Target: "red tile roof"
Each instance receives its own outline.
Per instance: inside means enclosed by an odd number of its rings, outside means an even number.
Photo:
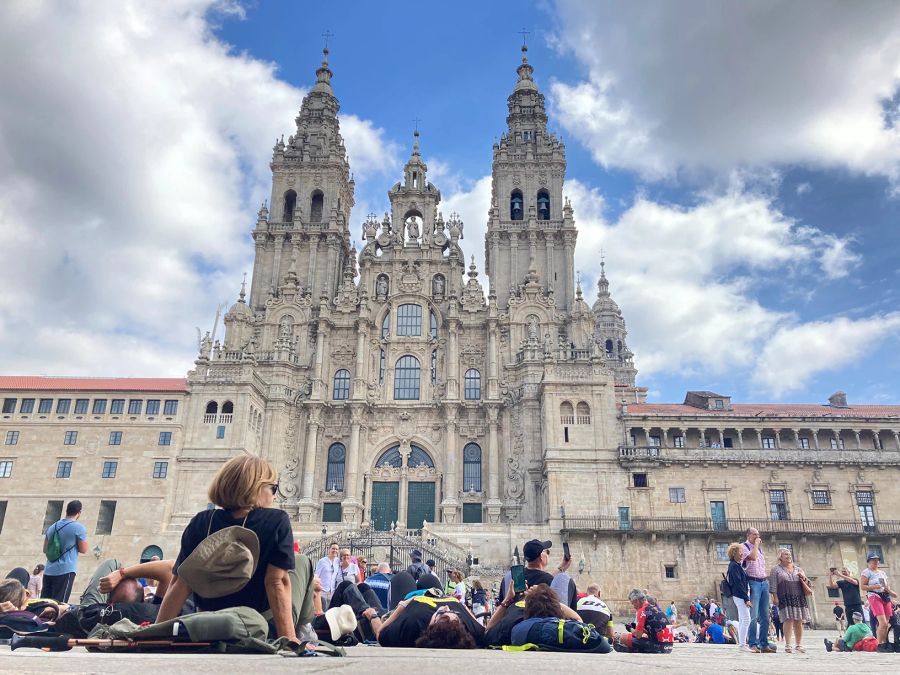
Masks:
[[[0,391],[44,391],[55,390],[78,391],[131,391],[187,393],[187,381],[183,378],[96,378],[74,377],[11,376],[0,376]]]
[[[702,409],[683,404],[628,404],[628,416],[686,416],[735,417],[808,417],[841,418],[900,417],[900,405],[857,405],[844,408],[838,408],[822,404],[732,404],[732,410],[714,410]]]

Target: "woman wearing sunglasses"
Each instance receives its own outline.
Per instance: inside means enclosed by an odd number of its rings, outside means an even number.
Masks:
[[[183,533],[180,552],[173,568],[175,578],[161,605],[157,622],[162,622],[177,616],[188,597],[193,591],[198,611],[210,611],[241,606],[251,607],[270,619],[270,624],[274,624],[271,634],[296,640],[296,626],[307,623],[313,619],[312,593],[310,587],[313,578],[311,564],[305,556],[294,555],[292,530],[288,515],[282,509],[272,508],[278,488],[277,473],[268,461],[252,455],[240,455],[226,462],[215,475],[208,491],[209,501],[221,508],[204,510],[194,516]],[[258,540],[258,553],[249,547],[254,556],[252,574],[243,587],[223,595],[212,593],[217,597],[205,597],[194,591],[185,579],[178,577],[179,568],[205,538],[221,530],[235,526],[252,530]],[[204,581],[215,574],[212,570]]]

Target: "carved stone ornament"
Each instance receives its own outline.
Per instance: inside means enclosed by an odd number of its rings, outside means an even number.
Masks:
[[[332,359],[343,364],[353,363],[356,356],[356,350],[346,344],[342,344],[331,351]]]
[[[422,288],[423,278],[420,269],[420,264],[416,262],[407,261],[404,265],[403,271],[401,275],[399,285],[402,290],[407,293],[411,293],[420,292]]]
[[[296,182],[296,175],[292,174],[289,174],[286,179],[286,184],[289,186],[294,186]]]
[[[349,263],[345,268],[342,284],[333,302],[336,311],[347,314],[356,311],[359,304],[359,291],[357,286],[354,281],[354,273]]]

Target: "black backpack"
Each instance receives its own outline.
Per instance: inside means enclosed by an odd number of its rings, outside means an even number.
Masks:
[[[645,611],[645,630],[647,634],[653,638],[660,632],[664,630],[669,624],[668,619],[662,610],[656,605],[650,604]]]
[[[723,598],[732,598],[732,592],[726,574],[722,572],[722,579],[719,583],[719,589],[721,594]]]

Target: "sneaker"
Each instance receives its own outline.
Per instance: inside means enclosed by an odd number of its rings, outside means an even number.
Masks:
[[[753,646],[749,648],[752,653],[759,653],[761,652],[760,648],[756,646]]]
[[[756,648],[751,648],[747,645],[743,645],[738,648],[739,651],[749,653],[758,653],[758,650],[754,651],[755,649]]]
[[[879,643],[876,650],[879,653],[893,653],[893,648],[890,644],[886,643]]]
[[[824,639],[823,639],[825,647],[827,652],[832,652],[833,650],[833,642],[826,638]]]
[[[761,649],[761,653],[776,653],[777,649],[767,645],[767,646]]]

